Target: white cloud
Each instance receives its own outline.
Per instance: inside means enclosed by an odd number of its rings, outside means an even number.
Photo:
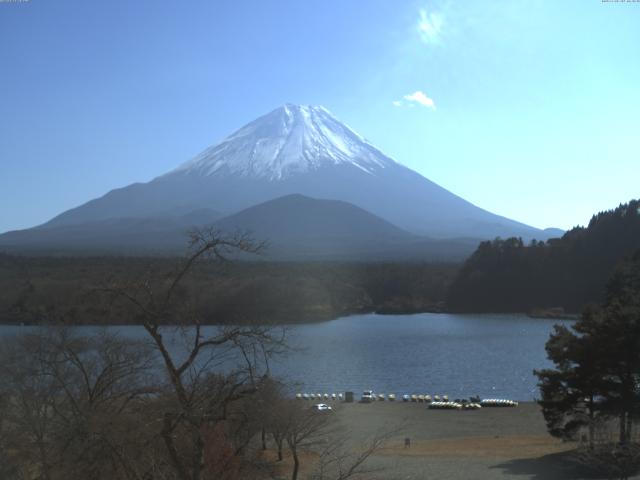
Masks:
[[[398,100],[399,101],[393,101],[392,104],[396,107],[400,107],[402,106],[402,102]]]
[[[435,110],[436,108],[434,101],[430,98],[422,91],[418,90],[411,94],[408,94],[403,97],[407,102],[412,102],[411,107],[415,103],[430,109]],[[394,105],[396,104],[394,101]]]
[[[436,44],[440,43],[441,32],[443,23],[443,16],[438,13],[428,13],[426,9],[420,9],[419,12],[420,16],[418,24],[418,30],[420,37],[425,44]]]

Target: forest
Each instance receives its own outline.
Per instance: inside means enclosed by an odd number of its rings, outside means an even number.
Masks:
[[[447,288],[460,265],[452,264],[410,263],[246,262],[212,261],[197,265],[181,287],[189,296],[205,322],[210,324],[293,323],[325,320],[354,313],[411,313],[443,310]],[[128,282],[147,276],[163,278],[172,273],[181,262],[180,258],[80,257],[25,257],[0,255],[0,322],[33,324],[54,323],[79,324],[126,324],[138,322],[123,302],[115,301],[105,294],[105,286],[117,282]]]
[[[599,213],[593,216],[587,227],[577,227],[567,232],[562,238],[541,242],[533,241],[527,245],[519,238],[499,239],[483,242],[462,267],[449,288],[446,303],[449,310],[459,312],[542,312],[546,309],[578,313],[588,304],[601,302],[604,296],[606,283],[617,266],[640,248],[640,200],[633,200],[612,210]]]

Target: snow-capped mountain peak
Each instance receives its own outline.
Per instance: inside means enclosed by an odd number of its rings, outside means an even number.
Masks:
[[[329,165],[349,164],[369,174],[395,163],[358,134],[335,118],[328,110],[321,106],[285,104],[239,129],[219,143],[205,150],[170,173],[194,174],[202,176],[229,175],[277,180],[297,174],[319,169]]]
[[[43,226],[47,228],[86,224],[123,219],[126,226],[131,218],[146,219],[168,219],[204,210],[231,215],[282,197],[290,198],[287,202],[297,205],[296,209],[282,207],[283,221],[297,223],[291,212],[311,215],[315,202],[304,203],[295,195],[318,199],[346,202],[413,234],[424,235],[434,238],[467,238],[480,239],[519,236],[525,238],[547,239],[550,234],[483,210],[455,195],[416,172],[390,159],[322,107],[286,104],[241,128],[218,144],[209,148],[178,168],[146,183],[137,183],[110,191],[105,195],[62,213]],[[312,214],[319,220],[331,222],[333,215],[322,209]],[[65,232],[71,245],[77,240],[73,234]],[[340,243],[342,238],[338,234],[330,241]],[[117,242],[125,241],[118,234]]]

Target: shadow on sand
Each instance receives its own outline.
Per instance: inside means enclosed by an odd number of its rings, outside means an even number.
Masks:
[[[586,470],[575,461],[574,452],[570,451],[545,455],[537,458],[517,459],[495,465],[489,468],[495,469],[499,469],[510,476],[526,476],[527,479],[534,480],[591,480],[615,478],[602,475],[595,474]],[[640,476],[633,476],[628,479],[639,479]]]

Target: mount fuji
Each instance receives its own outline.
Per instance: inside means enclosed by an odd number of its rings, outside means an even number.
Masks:
[[[158,225],[175,229],[190,224],[208,223],[280,197],[334,200],[348,204],[389,224],[389,228],[401,230],[414,241],[417,236],[437,240],[458,238],[479,239],[514,236],[543,240],[562,232],[555,230],[540,230],[481,209],[390,158],[322,107],[286,104],[250,123],[171,171],[146,183],[138,183],[110,191],[101,197],[62,213],[43,225],[30,229],[0,235],[0,245],[26,245],[46,247],[48,239],[56,238],[57,248],[65,248],[65,231],[74,236],[69,245],[80,246],[89,231],[107,231],[115,225],[129,234],[135,229],[139,244],[144,242],[147,225],[154,225],[148,236],[149,247],[154,245]],[[268,214],[278,215],[271,207]],[[203,216],[197,212],[210,212]]]

